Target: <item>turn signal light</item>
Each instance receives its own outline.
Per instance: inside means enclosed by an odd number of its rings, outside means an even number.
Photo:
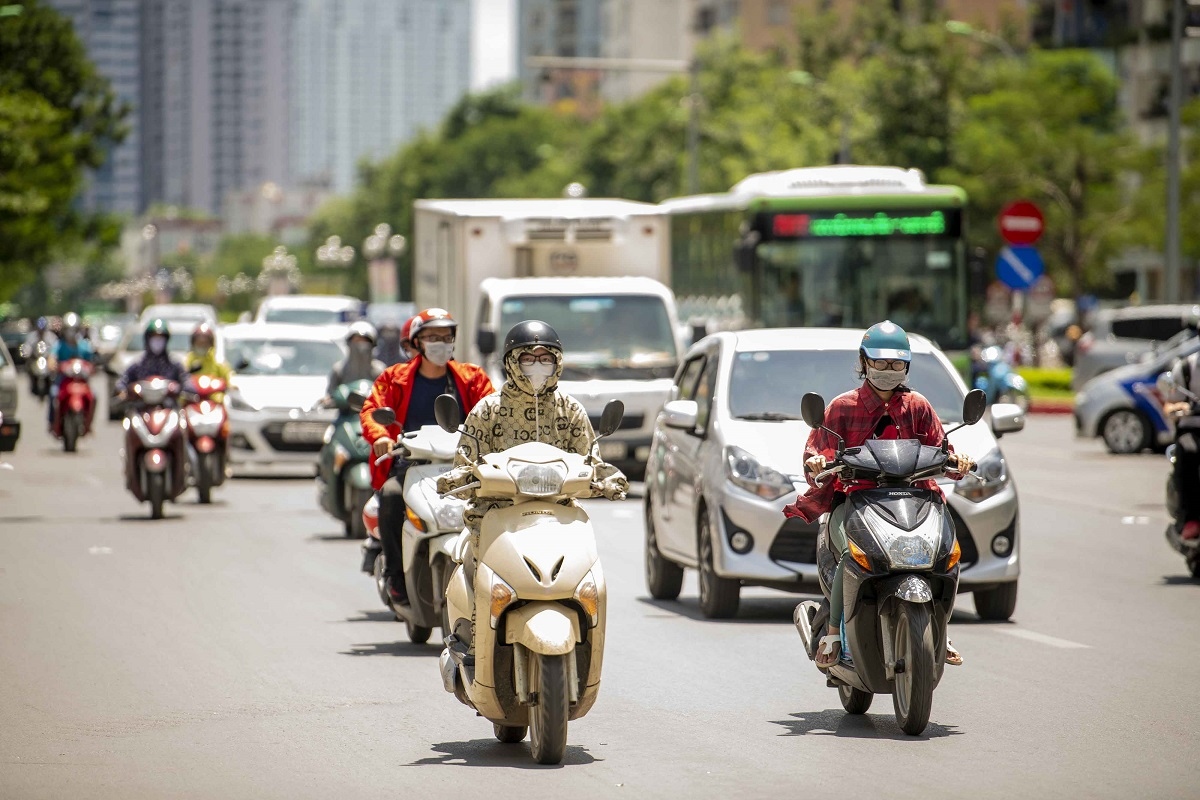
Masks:
[[[413,511],[410,507],[406,507],[406,514],[407,518],[410,522],[419,532],[426,532],[426,526],[422,519],[416,514]]]
[[[515,593],[510,586],[497,576],[494,576],[491,588],[490,619],[491,627],[495,628],[502,613],[515,599]]]
[[[859,564],[863,569],[869,572],[871,571],[870,564],[866,554],[852,541],[848,540],[850,553],[855,562]]]
[[[961,558],[961,548],[956,537],[948,560],[946,570],[951,569],[958,564]]]
[[[588,616],[592,626],[598,625],[599,611],[599,595],[597,586],[593,576],[590,572],[580,583],[575,593],[574,598],[580,605]]]

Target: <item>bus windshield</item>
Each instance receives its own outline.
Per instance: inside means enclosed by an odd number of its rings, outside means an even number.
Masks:
[[[677,352],[670,320],[663,299],[654,295],[589,295],[547,295],[508,297],[502,301],[500,331],[506,331],[523,320],[536,319],[547,323],[559,334],[564,346],[564,380],[671,378],[677,365]]]
[[[888,318],[909,332],[922,334],[950,350],[966,346],[966,279],[961,240],[955,236],[931,236],[837,237],[768,241],[758,246],[759,282],[753,294],[761,301],[758,314],[761,324],[768,327],[812,326],[825,327],[866,327]]]

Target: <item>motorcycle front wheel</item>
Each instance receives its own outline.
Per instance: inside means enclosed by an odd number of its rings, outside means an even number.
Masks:
[[[536,677],[532,684],[537,691],[537,702],[530,710],[530,733],[531,751],[534,758],[540,764],[560,764],[565,754],[569,712],[568,667],[566,659],[574,657],[574,653],[560,656],[534,655],[532,660],[536,665]]]
[[[62,428],[64,452],[76,452],[79,433],[81,429],[81,420],[77,414],[69,412],[63,417]]]
[[[148,496],[151,506],[151,518],[156,520],[164,518],[163,509],[166,494],[165,473],[151,473],[148,477]]]
[[[411,643],[416,644],[426,644],[432,635],[432,628],[416,625],[406,620],[405,622],[407,635]]]
[[[905,602],[901,604],[895,615],[894,630],[894,652],[897,663],[903,663],[903,670],[895,676],[893,688],[893,705],[897,723],[906,734],[915,736],[921,734],[928,725],[936,676],[933,635],[929,607]]]
[[[213,456],[208,453],[200,453],[197,457],[197,487],[199,504],[211,504],[211,493],[213,482]]]

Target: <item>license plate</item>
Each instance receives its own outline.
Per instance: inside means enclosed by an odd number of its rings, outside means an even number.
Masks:
[[[606,461],[611,461],[624,459],[627,454],[627,447],[624,443],[618,442],[606,442],[602,441],[599,445],[599,452],[600,458]]]
[[[295,443],[307,443],[322,442],[327,423],[319,422],[289,422],[284,424],[281,433],[281,437],[284,442]]]

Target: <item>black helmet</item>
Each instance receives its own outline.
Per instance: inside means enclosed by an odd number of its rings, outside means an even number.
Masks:
[[[514,326],[506,336],[504,350],[505,355],[517,348],[525,346],[542,346],[550,349],[563,350],[562,344],[557,333],[547,324],[538,320],[525,320]]]
[[[166,321],[160,318],[154,318],[149,322],[144,330],[144,342],[148,344],[150,337],[158,335],[170,338],[169,330]]]

